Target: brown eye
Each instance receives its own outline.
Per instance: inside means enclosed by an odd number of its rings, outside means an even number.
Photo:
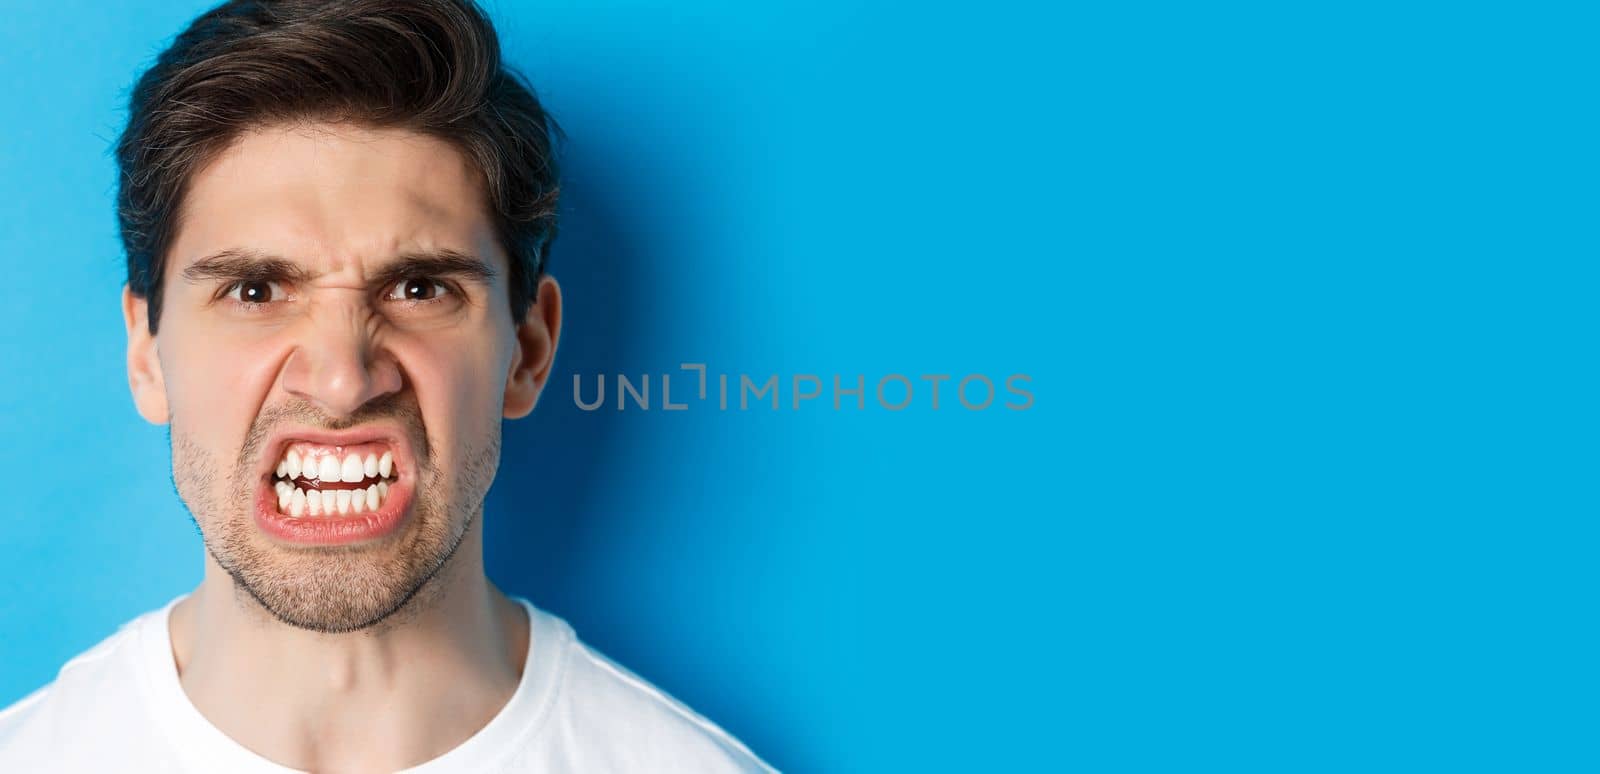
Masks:
[[[388,297],[393,300],[422,301],[432,300],[446,294],[448,290],[445,286],[434,280],[424,277],[414,277],[397,282]]]
[[[265,281],[247,280],[236,283],[230,290],[229,295],[239,302],[249,304],[257,304],[268,303],[281,298],[283,294],[281,289],[276,283]]]

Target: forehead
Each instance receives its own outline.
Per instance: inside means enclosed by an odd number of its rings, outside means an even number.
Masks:
[[[329,272],[370,263],[410,249],[448,248],[489,258],[495,251],[481,176],[461,152],[444,140],[410,131],[323,124],[266,126],[244,133],[190,178],[167,273],[216,250],[248,248],[283,256]]]

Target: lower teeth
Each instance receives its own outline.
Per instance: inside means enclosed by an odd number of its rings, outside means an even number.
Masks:
[[[377,510],[385,500],[390,487],[387,481],[381,481],[364,489],[310,490],[300,488],[280,479],[274,484],[279,512],[295,517],[306,516],[333,516],[364,513]]]

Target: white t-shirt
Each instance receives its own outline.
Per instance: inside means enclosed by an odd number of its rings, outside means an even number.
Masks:
[[[530,642],[520,682],[510,700],[489,723],[455,749],[404,772],[408,774],[574,772],[691,772],[709,774],[773,771],[737,740],[671,697],[582,643],[567,622],[518,598],[530,615]],[[179,598],[122,626],[116,633],[63,666],[55,681],[0,713],[0,772],[137,772],[279,774],[294,771],[254,753],[221,732],[201,715],[184,694],[172,654],[167,615]]]

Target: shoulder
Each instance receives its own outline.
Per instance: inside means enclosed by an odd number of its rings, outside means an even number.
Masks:
[[[95,705],[124,692],[115,689],[118,683],[131,683],[136,677],[129,668],[137,662],[134,653],[134,628],[131,623],[124,625],[113,634],[67,662],[61,667],[53,681],[0,712],[0,747],[26,730],[60,715],[75,712],[92,712]]]
[[[584,643],[561,621],[568,634],[555,706],[546,731],[583,750],[581,758],[586,770],[735,773],[775,771],[730,734],[649,682]]]
[[[31,770],[42,765],[58,771],[65,761],[81,759],[92,760],[112,739],[114,729],[127,729],[141,717],[138,679],[138,624],[146,618],[142,616],[121,626],[116,632],[63,665],[53,681],[0,712],[0,771]]]

